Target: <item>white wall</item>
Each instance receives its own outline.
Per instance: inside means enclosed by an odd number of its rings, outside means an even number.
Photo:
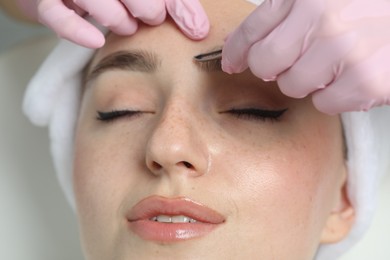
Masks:
[[[12,20],[2,12],[0,8],[0,54],[4,50],[8,48],[13,46],[23,40],[30,38],[31,36],[42,35],[46,34],[50,31],[42,26],[35,25],[19,22]]]

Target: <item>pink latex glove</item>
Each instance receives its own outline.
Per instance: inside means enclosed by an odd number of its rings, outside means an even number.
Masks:
[[[87,15],[91,16],[100,24],[121,35],[130,35],[136,32],[138,27],[137,20],[138,19],[150,25],[156,25],[160,24],[165,20],[167,13],[171,16],[183,33],[191,39],[198,40],[205,38],[209,30],[209,23],[208,18],[198,0],[89,0],[18,0],[21,9],[31,16],[36,18],[42,23],[55,31],[61,37],[90,48],[98,48],[104,45],[105,39],[103,34],[91,24],[82,17]]]
[[[231,73],[241,72],[249,67],[256,76],[265,80],[277,80],[281,91],[290,97],[299,98],[312,94],[313,103],[319,110],[329,114],[334,114],[347,111],[367,110],[375,106],[390,105],[390,0],[267,0],[258,7],[226,40],[223,52],[222,66],[224,71]]]

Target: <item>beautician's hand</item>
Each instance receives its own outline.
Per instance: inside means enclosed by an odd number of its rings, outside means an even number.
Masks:
[[[223,51],[222,69],[229,73],[236,73],[241,72],[249,67],[256,76],[265,80],[277,80],[282,92],[291,97],[302,98],[312,93],[313,104],[321,111],[331,114],[348,111],[365,110],[375,106],[390,105],[390,0],[266,0],[227,38]]]
[[[150,25],[156,25],[160,24],[165,20],[167,13],[171,16],[183,33],[190,38],[197,40],[206,37],[209,30],[209,22],[205,13],[198,0],[90,0],[19,0],[21,7],[25,10],[27,9],[31,16],[35,16],[40,22],[54,30],[59,36],[89,48],[97,48],[102,46],[105,41],[103,34],[96,28],[82,17],[88,14],[94,18],[98,23],[121,35],[130,35],[136,32],[138,27],[136,18]]]

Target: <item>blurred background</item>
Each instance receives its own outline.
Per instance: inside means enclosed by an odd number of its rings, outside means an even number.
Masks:
[[[76,217],[66,202],[56,179],[50,157],[47,130],[32,126],[23,115],[21,111],[22,99],[26,84],[52,47],[56,44],[56,37],[48,30],[40,26],[21,23],[10,19],[0,9],[0,259],[13,260],[82,260],[82,255],[78,234]],[[390,260],[390,210],[388,206],[390,201],[390,179],[388,176],[382,183],[379,201],[379,209],[367,236],[340,260],[364,260],[368,259],[383,260]]]
[[[49,30],[37,25],[24,24],[10,19],[0,9],[0,260],[83,260],[82,256],[76,218],[66,201],[57,182],[50,159],[48,135],[46,129],[34,127],[23,115],[21,109],[22,99],[26,84],[49,51],[56,44],[56,37]]]

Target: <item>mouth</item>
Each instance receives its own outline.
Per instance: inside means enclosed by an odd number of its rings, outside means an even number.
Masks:
[[[128,224],[131,231],[144,240],[160,242],[177,242],[202,237],[210,233],[225,222],[225,218],[219,213],[201,204],[186,198],[166,198],[158,196],[152,196],[140,201],[134,206],[127,215]]]

